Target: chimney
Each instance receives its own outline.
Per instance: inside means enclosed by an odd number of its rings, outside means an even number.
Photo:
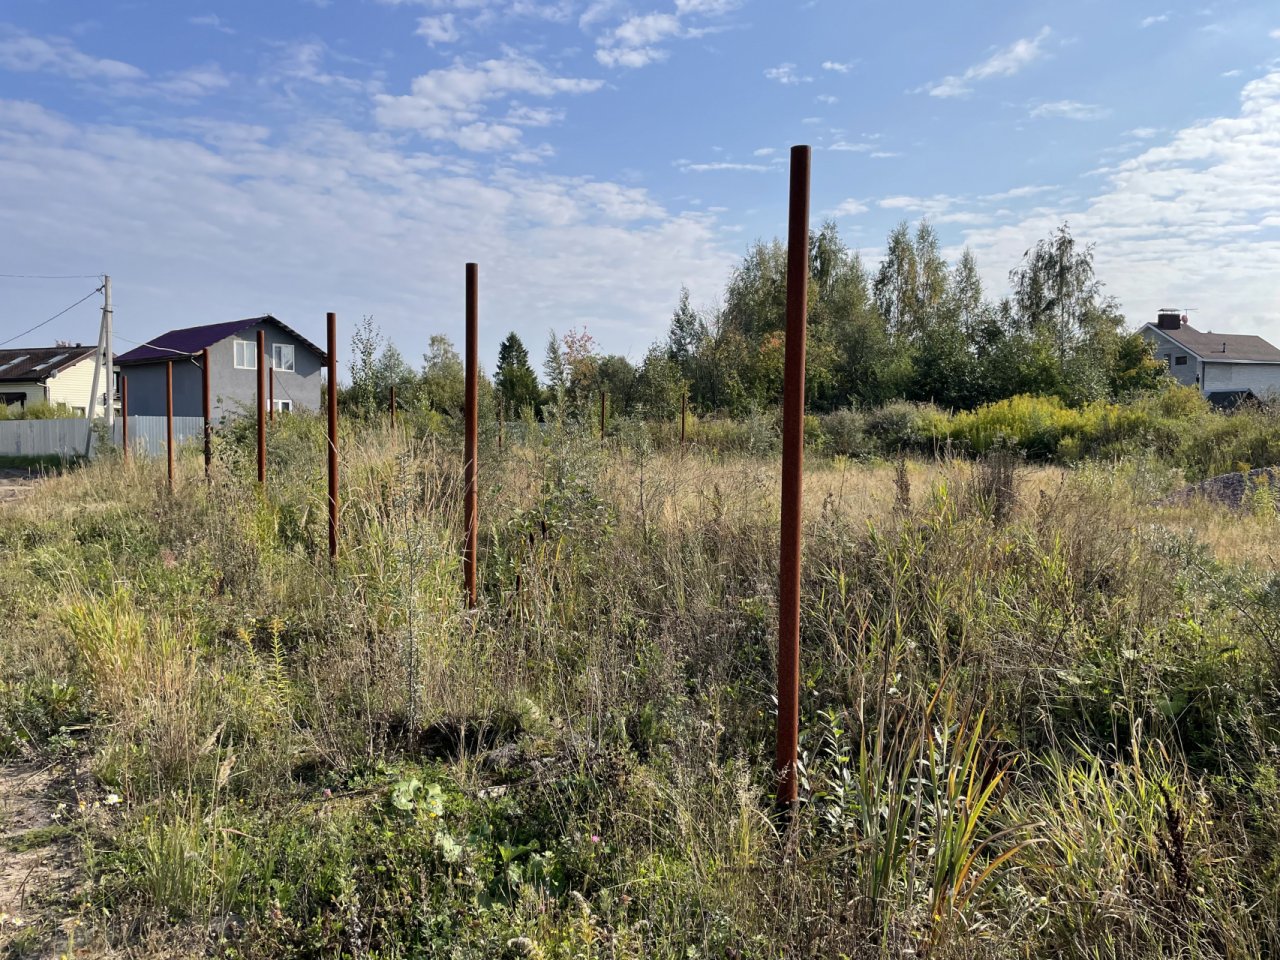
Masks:
[[[1158,312],[1157,327],[1162,330],[1180,330],[1186,318],[1177,310],[1162,309]]]

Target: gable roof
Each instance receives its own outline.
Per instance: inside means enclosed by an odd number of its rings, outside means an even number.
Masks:
[[[96,345],[83,346],[65,346],[7,349],[0,349],[0,382],[30,382],[43,383],[56,373],[94,355],[97,349]]]
[[[271,323],[290,334],[324,361],[328,361],[326,353],[299,333],[273,316],[265,315],[241,320],[171,330],[117,357],[116,365],[125,365],[160,361],[192,356],[213,345],[248,328],[264,323]]]
[[[1176,330],[1163,329],[1154,324],[1149,324],[1145,327],[1170,339],[1202,360],[1211,362],[1262,363],[1280,363],[1280,350],[1261,337],[1249,335],[1223,334],[1199,331],[1187,324]]]

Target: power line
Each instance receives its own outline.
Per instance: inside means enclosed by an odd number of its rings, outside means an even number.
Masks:
[[[115,333],[114,337],[136,346],[149,347],[159,351],[171,353],[179,356],[189,358],[194,364],[195,360],[195,355],[187,351],[182,351],[171,348],[163,347],[151,342],[139,342]]]
[[[0,274],[0,279],[29,279],[52,280],[101,279],[101,275],[22,275]]]
[[[16,335],[4,341],[0,342],[0,348],[17,340],[57,319],[87,300],[101,292],[103,288],[101,286],[96,289],[71,305],[53,316]]]

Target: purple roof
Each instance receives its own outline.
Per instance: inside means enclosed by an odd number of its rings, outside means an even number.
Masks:
[[[116,365],[122,365],[166,360],[193,355],[241,331],[262,323],[272,323],[289,333],[318,355],[323,361],[327,359],[326,354],[303,336],[271,315],[266,315],[241,320],[172,330],[116,357]]]

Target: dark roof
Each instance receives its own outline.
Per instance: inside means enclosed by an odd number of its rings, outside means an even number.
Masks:
[[[1176,330],[1162,329],[1153,324],[1148,326],[1173,340],[1203,360],[1211,362],[1249,362],[1280,363],[1280,350],[1261,337],[1250,335],[1223,334],[1198,331],[1186,324]]]
[[[290,334],[320,357],[323,361],[327,361],[326,353],[295,330],[270,315],[240,320],[178,329],[167,332],[117,357],[116,365],[125,365],[152,362],[192,356],[213,345],[246,329],[262,323],[272,323]]]
[[[0,382],[44,382],[55,373],[94,355],[97,349],[95,345],[85,346],[64,346],[9,349],[0,349]]]
[[[1246,389],[1239,390],[1219,391],[1212,391],[1206,394],[1206,399],[1214,406],[1220,409],[1230,410],[1249,400],[1256,399],[1255,395],[1252,390]]]

